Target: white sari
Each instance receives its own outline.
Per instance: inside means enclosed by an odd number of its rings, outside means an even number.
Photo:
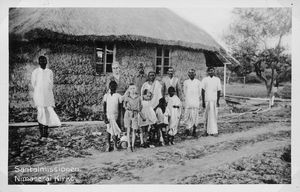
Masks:
[[[44,125],[51,126],[59,126],[62,124],[61,123],[58,117],[53,108],[55,106],[53,92],[52,93],[53,85],[53,74],[51,70],[46,68],[47,69],[37,68],[32,72],[31,81],[32,87],[34,88],[34,92],[33,97],[34,103],[37,108],[38,112],[37,118],[38,122]]]

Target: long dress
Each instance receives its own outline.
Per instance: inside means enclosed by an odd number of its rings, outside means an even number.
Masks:
[[[143,121],[140,117],[139,120],[139,126],[146,126],[155,124],[157,121],[156,113],[155,112],[152,106],[150,101],[148,101],[142,100],[142,111],[141,111],[144,116],[146,119],[146,121]]]
[[[184,81],[184,85],[185,105],[185,120],[186,128],[188,129],[192,129],[193,126],[197,126],[199,123],[199,113],[200,107],[201,87],[201,82],[197,79],[192,79],[194,80],[189,79]]]
[[[116,91],[116,93],[118,93],[122,96],[123,96],[128,88],[129,82],[129,80],[125,78],[122,74],[117,77],[112,74],[113,75],[109,75],[107,78],[106,90],[108,91],[109,89],[109,84],[111,81],[115,81],[118,85]],[[117,121],[118,125],[122,128],[124,128],[124,119],[125,109],[123,106],[119,112],[119,115]]]
[[[181,115],[181,109],[182,105],[180,99],[175,95],[171,97],[169,97],[169,99],[167,107],[169,110],[170,115],[169,113],[170,118],[169,123],[169,134],[173,136],[177,134],[179,124]]]
[[[206,106],[204,114],[204,124],[208,134],[216,134],[218,133],[217,120],[218,111],[217,104],[217,92],[222,90],[221,89],[221,83],[219,78],[214,76],[212,77],[206,77],[202,80],[203,88],[205,91],[205,102]]]
[[[119,104],[121,101],[121,95],[117,93],[112,94],[108,93],[107,92],[104,96],[103,101],[106,102],[106,115],[108,119],[109,123],[108,125],[107,123],[107,132],[111,134],[112,135],[120,135],[121,131],[116,121],[117,121],[119,114],[119,109],[118,111],[119,105]]]
[[[49,68],[43,69],[39,67],[32,72],[31,81],[32,86],[34,90],[33,96],[34,104],[36,107],[38,112],[37,117],[38,122],[41,124],[48,126],[59,126],[62,124],[61,123],[58,117],[53,108],[55,105],[53,91],[52,93],[53,85],[53,73]]]

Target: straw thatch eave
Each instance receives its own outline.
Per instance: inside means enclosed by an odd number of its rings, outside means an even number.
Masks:
[[[11,40],[28,41],[33,41],[39,39],[47,39],[59,41],[61,40],[66,41],[92,41],[115,42],[120,42],[133,41],[146,43],[158,45],[177,46],[183,48],[198,50],[203,50],[215,52],[219,52],[221,48],[219,49],[215,47],[211,46],[207,46],[200,43],[191,43],[183,41],[170,40],[158,39],[144,36],[136,35],[108,35],[104,36],[98,35],[70,35],[56,32],[46,29],[34,29],[29,31],[22,35],[18,34],[10,33]]]
[[[226,51],[207,33],[203,30],[190,23],[176,14],[169,10],[164,8],[11,8],[9,11],[9,34],[11,40],[32,41],[45,39],[64,42],[68,41],[87,42],[103,41],[114,42],[139,42],[157,45],[179,47],[186,49],[200,50],[206,53],[210,53],[210,56],[216,57],[219,52],[226,56]]]
[[[221,47],[210,35],[201,29],[190,23],[169,10],[164,8],[18,8],[9,10],[9,33],[19,35],[25,40],[27,35],[30,31],[38,29],[42,32],[44,29],[47,33],[51,31],[59,34],[69,35],[76,39],[84,39],[94,37],[97,39],[141,41],[147,43],[162,44],[174,46],[179,46],[196,49],[201,49],[211,51],[218,51]],[[41,33],[42,36],[45,34]]]

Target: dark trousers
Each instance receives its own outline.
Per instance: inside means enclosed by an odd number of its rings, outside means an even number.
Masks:
[[[118,116],[117,123],[120,128],[122,132],[126,132],[124,125],[124,119],[125,109],[126,108],[122,107],[120,111],[119,112]],[[122,105],[123,106],[123,103]]]
[[[48,137],[49,133],[48,132],[48,126],[42,125],[44,124],[39,123],[39,125],[40,137]]]

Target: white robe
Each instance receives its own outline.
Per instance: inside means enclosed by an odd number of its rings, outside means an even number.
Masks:
[[[52,91],[53,87],[53,74],[51,70],[47,68],[43,70],[42,68],[37,68],[32,72],[31,81],[32,86],[34,90],[33,96],[34,104],[37,108],[38,112],[37,118],[38,122],[44,125],[51,126],[59,126],[62,124],[61,123],[58,117],[53,108],[55,105],[53,93]]]
[[[194,80],[189,79],[184,81],[184,85],[185,105],[185,121],[186,127],[187,129],[191,129],[199,124],[199,118],[200,104],[200,100],[202,88],[201,83],[198,79],[194,79]]]
[[[32,73],[31,80],[32,86],[34,89],[34,93],[33,97],[35,106],[42,107],[54,106],[55,105],[54,100],[53,91],[52,93],[53,85],[53,74],[51,70],[46,68],[46,69],[43,70],[42,68],[36,68]]]
[[[148,81],[144,83],[141,89],[141,96],[143,95],[143,91],[146,89],[148,89],[152,94],[152,98],[150,102],[152,107],[155,108],[159,103],[159,99],[163,98],[162,97],[162,85],[158,82],[160,81],[155,80],[151,86],[148,82]]]
[[[170,115],[169,113],[170,118],[169,123],[169,134],[173,136],[177,134],[179,124],[181,115],[181,111],[182,105],[180,100],[175,94],[173,97],[169,97],[169,99],[167,107],[169,111]],[[174,108],[174,106],[179,106],[179,108]]]
[[[112,135],[120,135],[121,131],[116,121],[118,121],[117,120],[119,113],[119,103],[123,102],[122,101],[122,97],[119,93],[115,93],[111,95],[110,93],[106,93],[103,98],[103,102],[106,102],[106,115],[108,119],[109,123],[108,125],[107,123],[107,132],[111,134]]]
[[[206,106],[204,114],[204,124],[208,134],[216,134],[218,133],[217,120],[218,113],[217,104],[217,92],[222,90],[221,89],[221,82],[219,78],[214,76],[212,77],[205,77],[202,81],[203,88],[205,91],[205,100]]]
[[[175,88],[175,92],[178,97],[180,97],[179,92],[180,91],[179,88],[180,87],[179,82],[180,82],[178,78],[177,77],[173,77],[172,79],[168,76],[164,78],[163,77],[163,81],[164,93],[162,93],[166,96],[168,96],[168,88],[172,86],[173,87]]]

